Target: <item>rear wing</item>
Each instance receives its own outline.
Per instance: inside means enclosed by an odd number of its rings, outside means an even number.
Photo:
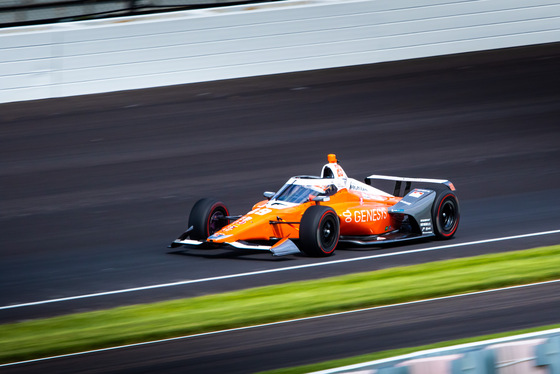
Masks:
[[[450,181],[442,179],[414,178],[392,176],[380,175],[371,175],[365,178],[365,183],[372,186],[372,181],[395,181],[394,189],[392,193],[393,196],[402,197],[406,195],[411,191],[412,183],[425,184],[443,184],[452,191],[455,191],[455,187]],[[401,195],[401,192],[403,181],[405,185],[404,191]],[[385,191],[390,193],[390,191]],[[383,188],[379,188],[383,190]]]

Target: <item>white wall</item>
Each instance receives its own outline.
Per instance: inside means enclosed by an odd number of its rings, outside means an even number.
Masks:
[[[123,90],[352,65],[560,41],[560,2],[556,0],[292,0],[267,4],[187,11],[155,15],[27,27],[0,29],[0,102],[6,102]]]
[[[127,14],[132,6],[131,0],[82,1],[77,3],[75,0],[0,0],[0,25],[4,24],[33,21],[39,21],[51,19],[70,18],[76,18],[97,13],[116,12],[112,15]],[[137,10],[145,10],[151,7],[172,7],[194,5],[219,5],[234,2],[239,0],[135,0],[134,5]],[[19,7],[16,9],[5,10],[10,7]],[[38,5],[44,5],[40,7],[34,7]]]

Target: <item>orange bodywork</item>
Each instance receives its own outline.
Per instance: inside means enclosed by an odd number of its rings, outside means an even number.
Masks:
[[[209,238],[207,242],[216,243],[223,243],[237,241],[266,241],[286,238],[299,239],[299,224],[305,211],[312,205],[319,204],[328,206],[334,209],[340,220],[340,235],[379,235],[392,230],[395,226],[392,216],[388,212],[388,208],[394,205],[402,199],[401,197],[387,196],[382,194],[374,195],[369,191],[353,190],[345,187],[340,189],[325,202],[319,202],[310,200],[293,206],[280,206],[276,208],[274,203],[267,200],[262,201],[256,204],[251,211],[235,221],[224,227]]]
[[[370,175],[362,182],[347,176],[334,154],[329,154],[319,176],[304,175],[292,177],[276,192],[264,192],[266,199],[255,204],[250,212],[242,216],[231,216],[223,203],[214,199],[201,199],[194,206],[189,217],[189,228],[176,240],[172,243],[171,247],[183,245],[190,247],[207,248],[231,247],[241,249],[267,250],[278,256],[303,252],[308,255],[319,256],[331,255],[338,243],[365,246],[431,236],[447,239],[453,236],[457,228],[459,217],[459,207],[452,182],[443,179],[411,178],[381,175]],[[393,184],[392,193],[373,187],[387,182]],[[437,184],[436,188],[411,188],[413,184]]]

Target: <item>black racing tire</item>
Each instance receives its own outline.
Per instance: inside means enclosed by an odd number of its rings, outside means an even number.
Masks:
[[[226,216],[229,216],[229,211],[223,202],[210,198],[205,198],[197,201],[191,210],[189,217],[189,221],[188,225],[193,228],[190,234],[190,238],[196,240],[205,240],[214,233],[229,223],[229,222]]]
[[[434,233],[438,239],[451,239],[455,234],[459,225],[460,215],[459,203],[457,197],[454,192],[447,189],[445,190],[437,191],[436,198],[432,207],[432,217]]]
[[[339,219],[336,213],[331,207],[315,205],[308,208],[303,215],[300,225],[299,239],[299,246],[301,251],[307,255],[317,257],[322,257],[331,255],[334,251],[338,243],[340,234],[340,224]]]

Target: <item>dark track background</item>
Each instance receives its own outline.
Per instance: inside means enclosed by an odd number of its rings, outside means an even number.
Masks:
[[[451,179],[458,189],[463,214],[459,230],[452,242],[463,242],[560,228],[560,125],[560,44],[540,46],[381,64],[98,95],[0,105],[0,265],[0,306],[96,292],[326,261],[298,256],[273,258],[268,253],[172,251],[165,246],[185,229],[189,209],[199,197],[215,196],[224,200],[236,214],[248,211],[264,191],[279,188],[291,174],[318,174],[329,153],[336,153],[348,174],[360,180],[371,173]],[[196,295],[264,284],[284,282],[497,251],[511,250],[559,243],[558,234],[541,237],[334,266],[223,281],[36,307],[5,310],[0,313],[1,322],[118,305]],[[434,242],[421,242],[399,247],[337,251],[333,260],[438,245]]]

